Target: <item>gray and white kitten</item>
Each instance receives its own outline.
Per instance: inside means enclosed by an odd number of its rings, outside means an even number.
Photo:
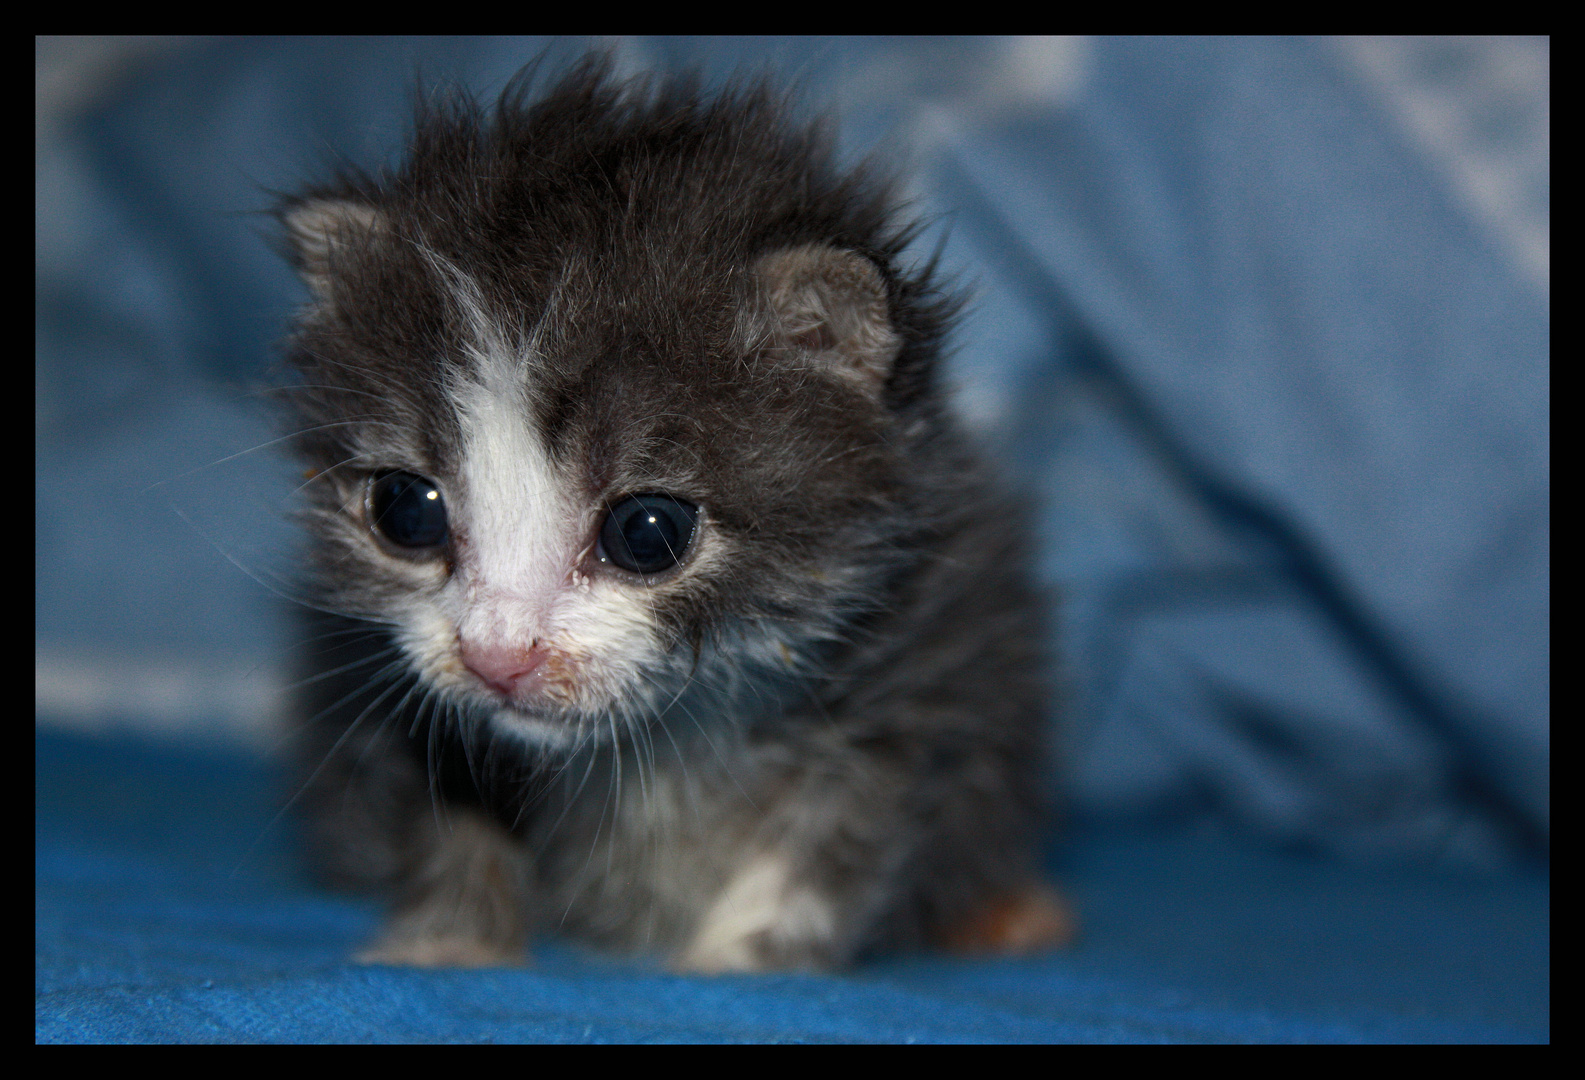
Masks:
[[[704,94],[689,80],[619,84],[589,59],[535,99],[520,79],[490,111],[461,98],[422,108],[405,163],[381,176],[350,175],[286,201],[280,213],[312,297],[290,342],[295,443],[307,463],[308,584],[317,613],[302,692],[304,803],[314,861],[333,881],[388,890],[395,912],[364,960],[428,965],[520,963],[530,934],[556,930],[700,971],[835,967],[876,950],[936,943],[994,950],[1038,947],[1064,935],[1066,914],[1037,876],[1044,732],[1050,701],[1022,514],[955,427],[938,375],[954,300],[900,255],[911,237],[889,185],[872,170],[840,171],[823,128],[802,123],[764,86]]]

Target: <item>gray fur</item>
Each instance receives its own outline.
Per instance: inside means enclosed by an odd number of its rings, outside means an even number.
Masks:
[[[1022,514],[952,422],[936,369],[955,301],[901,255],[911,236],[887,182],[872,169],[838,171],[824,130],[792,121],[782,100],[763,87],[704,96],[686,82],[617,85],[596,59],[531,100],[523,80],[489,113],[462,99],[423,110],[406,163],[388,176],[351,175],[287,201],[280,213],[313,298],[291,343],[297,445],[307,464],[307,579],[314,603],[303,687],[304,804],[314,862],[332,881],[388,891],[397,911],[367,959],[441,965],[518,959],[528,933],[561,930],[616,948],[655,951],[693,969],[841,966],[872,950],[928,942],[1034,878],[1048,690]],[[531,704],[567,733],[538,745],[491,722],[499,702],[478,685],[429,679],[407,646],[413,621],[462,574],[479,574],[462,520],[447,551],[423,556],[375,543],[363,508],[371,475],[398,468],[432,478],[453,498],[466,438],[455,397],[488,351],[513,357],[513,400],[591,521],[624,492],[673,492],[703,508],[701,555],[651,582],[625,582],[663,643],[615,701],[566,677],[579,696]]]

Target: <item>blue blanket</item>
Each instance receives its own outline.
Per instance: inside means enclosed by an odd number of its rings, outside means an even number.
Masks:
[[[1348,868],[1316,856],[1271,855],[1202,831],[1089,833],[1052,854],[1053,872],[1081,909],[1083,934],[1067,952],[1029,959],[971,962],[932,956],[890,957],[841,975],[692,977],[601,957],[560,942],[539,943],[531,966],[519,970],[423,971],[353,966],[347,957],[376,928],[376,905],[321,892],[301,880],[286,825],[274,817],[286,789],[258,760],[56,736],[39,739],[36,754],[36,1036],[40,1042],[333,1041],[798,1042],[1543,1041],[1549,1038],[1549,891],[1546,876]]]

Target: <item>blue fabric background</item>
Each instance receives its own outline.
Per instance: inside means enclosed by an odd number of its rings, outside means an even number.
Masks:
[[[1074,839],[1059,869],[1086,903],[1086,942],[1072,957],[1005,965],[903,959],[846,979],[690,980],[617,968],[552,945],[532,971],[470,975],[348,969],[339,960],[368,928],[371,911],[298,884],[266,811],[288,625],[278,591],[291,572],[290,469],[270,452],[265,406],[274,346],[302,292],[269,244],[268,190],[292,190],[342,157],[372,167],[400,151],[415,73],[490,94],[542,50],[551,69],[588,43],[509,39],[227,39],[105,43],[40,40],[36,185],[36,619],[39,699],[38,1030],[40,1039],[698,1038],[1545,1039],[1549,801],[1549,44],[1544,41],[672,39],[616,42],[623,69],[777,70],[839,115],[848,148],[907,156],[929,247],[947,235],[946,262],[977,294],[952,364],[965,412],[1025,485],[1043,523],[1043,574],[1058,589],[1066,687],[1058,777]],[[50,735],[60,725],[220,744],[210,758],[171,757]]]
[[[1543,1041],[1549,1038],[1549,903],[1546,877],[1358,867],[1255,850],[1193,829],[1154,834],[1093,832],[1053,853],[1052,867],[1083,913],[1084,931],[1075,948],[1049,957],[975,962],[930,957],[890,958],[841,975],[686,977],[591,955],[561,942],[539,943],[532,966],[519,970],[443,972],[359,967],[346,959],[377,927],[377,905],[324,894],[300,879],[286,825],[272,817],[282,798],[279,778],[246,759],[52,735],[38,741],[36,857],[36,1038],[42,1042],[121,1041],[565,1041],[570,1042],[957,1041],[1084,1042]]]

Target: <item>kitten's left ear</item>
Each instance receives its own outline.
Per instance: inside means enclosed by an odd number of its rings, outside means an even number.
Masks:
[[[879,396],[903,343],[891,322],[885,281],[874,262],[854,252],[820,245],[805,245],[772,252],[759,259],[754,269],[774,316],[776,345],[793,348],[827,365],[836,374],[853,382],[869,394]]]

